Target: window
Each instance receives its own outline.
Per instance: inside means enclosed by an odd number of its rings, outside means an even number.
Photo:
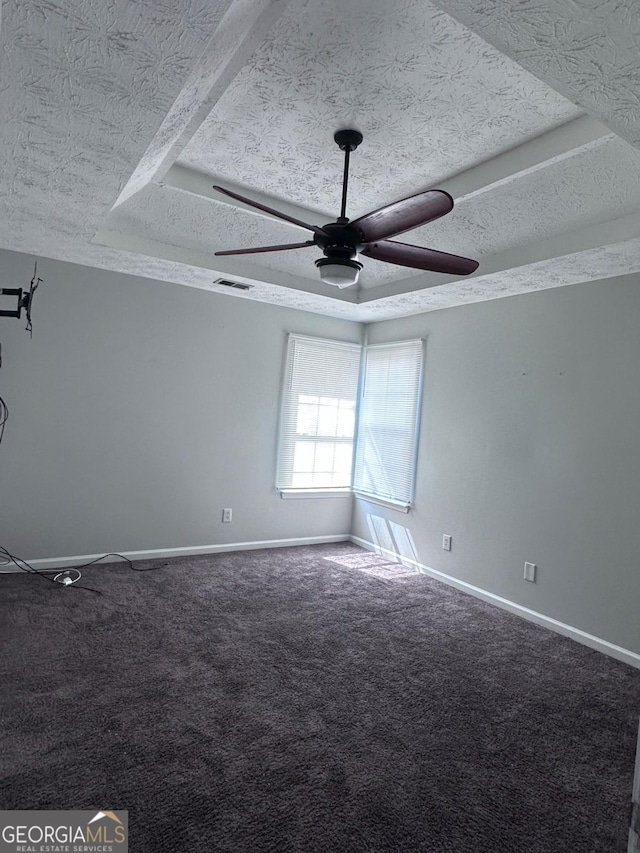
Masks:
[[[309,491],[350,489],[352,481],[352,466],[356,403],[359,374],[361,346],[295,335],[290,335],[287,350],[281,418],[277,487],[282,490],[302,490]]]
[[[371,346],[365,349],[364,371],[359,409],[354,485],[354,490],[363,494],[392,502],[407,508],[412,501],[417,448],[417,434],[423,358],[423,342],[418,340],[399,343]]]
[[[423,342],[419,340],[365,347],[361,378],[361,346],[296,335],[289,335],[283,393],[277,478],[276,484],[283,494],[355,490],[364,496],[389,502],[406,510],[412,503],[417,451],[418,419],[422,378]],[[354,435],[357,435],[353,473]],[[359,405],[357,399],[359,381],[361,387]]]

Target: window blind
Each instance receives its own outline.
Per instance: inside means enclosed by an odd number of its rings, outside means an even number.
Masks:
[[[412,501],[417,448],[417,433],[423,359],[423,343],[420,339],[406,342],[366,347],[365,352],[364,371],[359,408],[354,484],[355,491],[408,506]]]
[[[361,347],[357,345],[289,334],[283,390],[276,485],[278,489],[322,490],[351,488],[355,414],[360,363]]]

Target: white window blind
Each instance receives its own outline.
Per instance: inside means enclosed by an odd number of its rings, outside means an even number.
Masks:
[[[355,466],[354,491],[407,506],[412,502],[417,448],[417,434],[423,358],[423,341],[413,341],[367,347],[365,353],[364,374],[361,391]]]
[[[293,335],[289,337],[284,379],[276,487],[282,490],[326,490],[351,488],[355,416],[361,349],[359,345]]]

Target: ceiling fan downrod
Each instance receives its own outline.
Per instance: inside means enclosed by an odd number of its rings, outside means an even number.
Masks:
[[[346,214],[346,208],[348,181],[350,153],[354,150],[363,142],[363,135],[358,131],[350,129],[338,130],[334,135],[334,140],[341,150],[345,151],[345,157],[343,181],[341,211],[339,221],[343,219],[345,225],[348,221]]]

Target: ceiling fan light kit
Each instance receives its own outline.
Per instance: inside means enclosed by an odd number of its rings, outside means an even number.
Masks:
[[[336,221],[320,227],[309,224],[218,186],[212,187],[217,191],[249,206],[313,232],[313,239],[300,243],[220,251],[214,253],[219,256],[258,253],[295,249],[315,245],[322,250],[324,257],[315,261],[322,282],[342,288],[357,284],[362,264],[355,259],[360,254],[374,259],[415,269],[458,275],[468,275],[477,269],[478,261],[427,248],[393,241],[387,239],[428,223],[449,213],[454,207],[453,197],[441,190],[428,190],[398,201],[351,221],[346,216],[346,208],[350,154],[364,140],[361,133],[350,128],[335,132],[334,141],[345,154],[342,194],[341,213]]]
[[[357,261],[349,259],[342,260],[338,258],[334,259],[325,257],[315,261],[315,264],[319,271],[321,280],[328,284],[336,286],[340,289],[351,286],[357,283],[362,264]]]

